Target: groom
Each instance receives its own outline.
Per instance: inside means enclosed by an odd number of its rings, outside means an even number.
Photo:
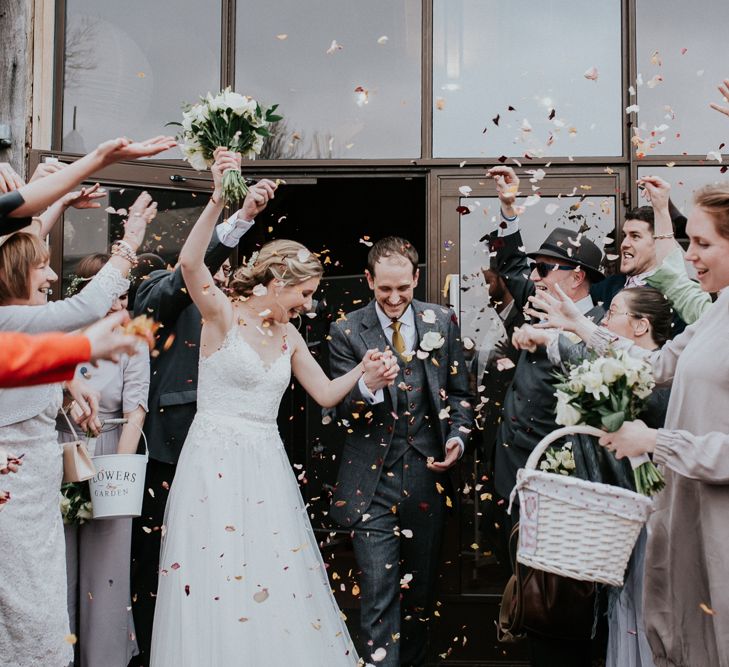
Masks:
[[[338,408],[340,418],[349,424],[330,515],[341,525],[352,529],[354,551],[361,574],[361,623],[366,661],[389,667],[426,664],[427,622],[432,606],[446,507],[453,495],[446,471],[461,457],[473,420],[473,410],[456,314],[436,304],[415,301],[412,294],[418,282],[418,253],[407,240],[390,236],[375,243],[369,252],[366,278],[375,300],[334,323],[330,331],[331,370],[334,377],[347,373],[360,362],[369,348],[390,349],[398,356],[399,376],[389,384],[385,372],[373,380],[367,373]]]

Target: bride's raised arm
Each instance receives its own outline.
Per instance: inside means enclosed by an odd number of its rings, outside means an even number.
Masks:
[[[208,204],[195,224],[182,249],[179,258],[186,289],[192,299],[199,309],[206,323],[220,328],[223,337],[227,331],[231,309],[230,304],[226,296],[215,284],[211,273],[204,261],[205,253],[219,217],[224,205],[222,194],[222,175],[229,169],[240,169],[241,159],[240,154],[219,148],[215,152],[215,161],[211,169],[214,182],[214,191]],[[270,181],[262,180],[251,187],[245,199],[239,216],[246,220],[253,220],[258,213],[264,209],[275,190],[275,184]]]
[[[327,376],[321,367],[311,354],[305,341],[293,325],[289,324],[289,341],[292,345],[291,363],[293,374],[310,396],[321,406],[327,408],[335,407],[347,396],[363,375],[367,383],[369,378],[381,380],[388,384],[394,381],[398,374],[399,370],[396,360],[390,351],[383,353],[375,349],[368,350],[362,361],[346,374],[331,380]]]
[[[179,260],[187,292],[199,309],[206,323],[215,326],[219,323],[221,327],[225,327],[224,317],[230,312],[230,305],[224,293],[215,285],[213,277],[204,261],[205,252],[224,205],[222,194],[222,179],[224,172],[230,169],[240,169],[241,155],[233,152],[217,149],[215,153],[215,161],[211,169],[214,182],[214,192],[203,212],[193,227],[180,253]]]

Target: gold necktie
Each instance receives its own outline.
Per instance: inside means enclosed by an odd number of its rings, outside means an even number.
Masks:
[[[400,321],[394,321],[389,325],[393,330],[392,342],[394,350],[401,356],[405,351],[405,342],[403,337],[400,331],[402,324]]]

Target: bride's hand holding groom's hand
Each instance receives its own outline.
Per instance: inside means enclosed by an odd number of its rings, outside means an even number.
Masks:
[[[387,349],[383,352],[376,349],[372,349],[367,351],[362,361],[363,375],[365,384],[370,391],[375,392],[393,383],[399,372],[399,367],[395,358],[391,350]]]

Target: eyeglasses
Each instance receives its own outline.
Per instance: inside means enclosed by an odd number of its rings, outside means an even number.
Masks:
[[[618,311],[611,308],[605,314],[603,318],[603,322],[608,322],[613,318],[620,315],[624,315],[629,317],[636,318],[640,317],[640,316],[628,311]]]
[[[547,277],[550,272],[554,270],[572,271],[576,268],[573,266],[561,265],[556,263],[538,262],[530,262],[529,267],[531,271],[536,270],[538,275],[543,278]]]

